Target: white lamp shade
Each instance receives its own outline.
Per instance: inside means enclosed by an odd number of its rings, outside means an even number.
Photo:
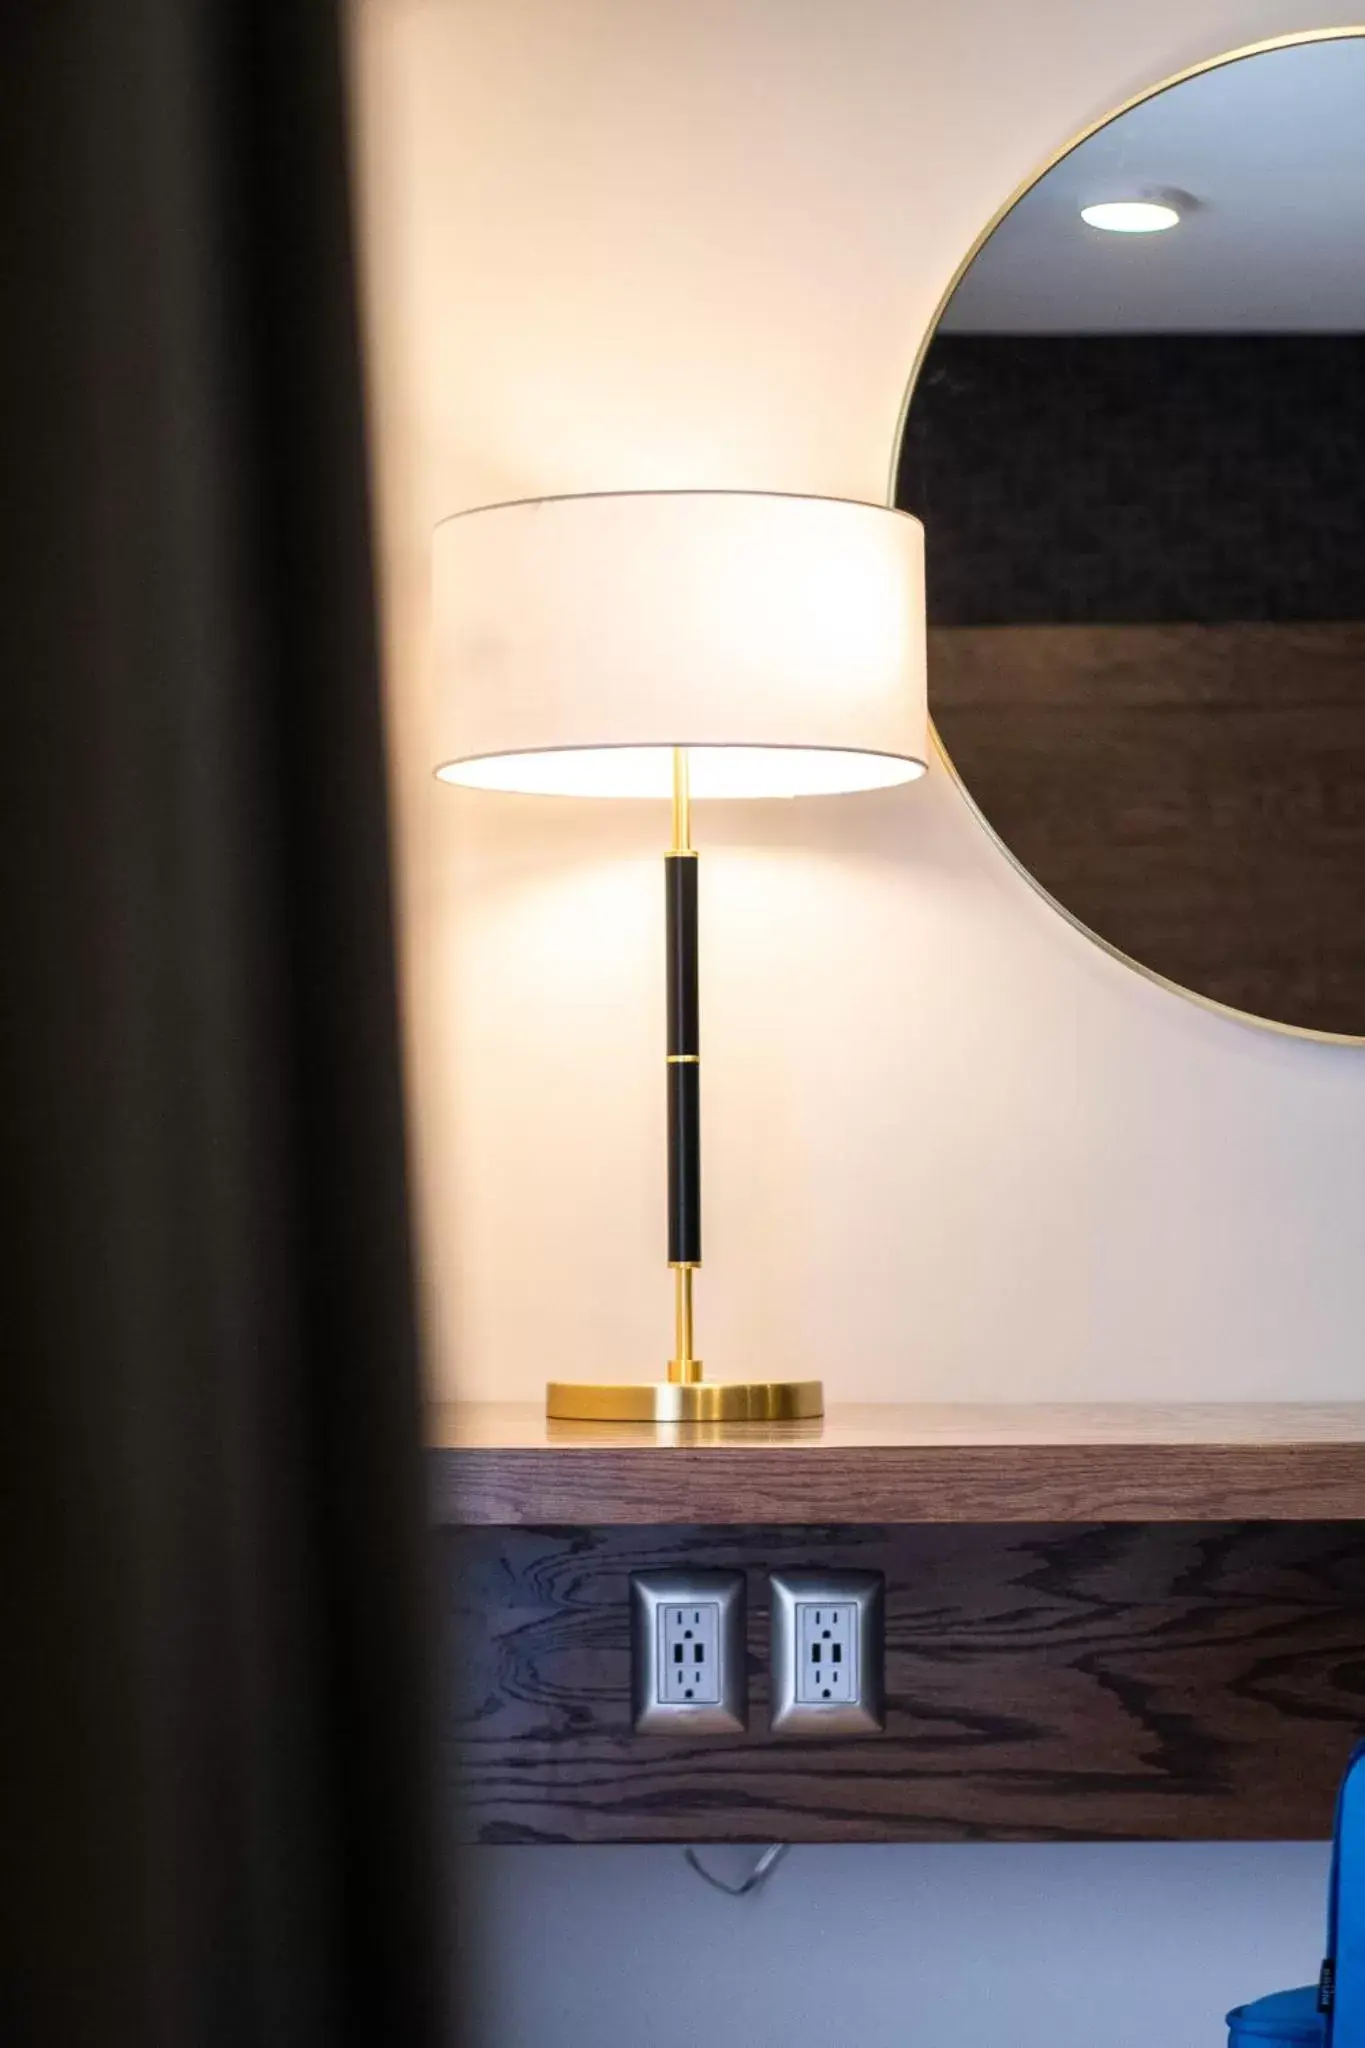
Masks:
[[[681,491],[547,498],[490,507],[448,518],[435,530],[433,603],[436,674],[436,773],[446,780],[486,788],[583,795],[664,796],[671,788],[673,747],[688,747],[693,796],[802,795],[871,788],[906,781],[923,772],[927,754],[922,528],[906,513],[842,500],[742,492]]]

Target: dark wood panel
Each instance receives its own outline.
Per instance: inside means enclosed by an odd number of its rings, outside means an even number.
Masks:
[[[1365,1517],[1365,1404],[837,1404],[819,1425],[695,1429],[547,1424],[539,1404],[476,1404],[436,1406],[429,1415],[429,1478],[437,1520],[488,1524],[809,1523],[839,1518],[869,1523],[1294,1520]]]
[[[1336,1780],[1365,1712],[1365,1532],[1353,1524],[1259,1524],[1197,1526],[481,1529],[440,1532],[447,1615],[446,1753],[464,1835],[482,1841],[1257,1839],[1325,1837]],[[843,1742],[777,1742],[766,1733],[767,1568],[817,1563],[886,1573],[888,1720],[885,1735]],[[750,1727],[747,1736],[678,1742],[636,1737],[629,1726],[629,1571],[685,1563],[744,1567],[749,1577]]]
[[[1365,1035],[1365,623],[1221,625],[1046,625],[940,630],[930,635],[931,704],[944,743],[973,800],[1024,867],[1071,913],[1117,948],[1179,984],[1237,1008],[1323,1031]]]
[[[930,629],[928,642],[935,709],[941,712],[976,709],[1173,711],[1255,715],[1280,714],[1291,719],[1331,712],[1347,716],[1345,731],[1353,742],[1358,738],[1365,660],[1364,621],[1284,623],[1044,624]]]

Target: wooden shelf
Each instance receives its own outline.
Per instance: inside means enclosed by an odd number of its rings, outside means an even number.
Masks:
[[[549,1426],[533,1405],[460,1405],[432,1411],[430,1460],[449,1622],[446,1725],[458,1831],[479,1841],[1297,1839],[1329,1833],[1334,1789],[1365,1709],[1360,1643],[1365,1612],[1365,1403],[1352,1404],[835,1407],[821,1429],[727,1429],[668,1443],[650,1429]],[[813,1564],[881,1572],[886,1584],[886,1731],[838,1743],[783,1741],[768,1725],[769,1573]],[[733,1737],[637,1737],[630,1721],[630,1574],[700,1565],[742,1570],[747,1581],[749,1729]]]
[[[1332,1404],[917,1404],[833,1407],[823,1424],[663,1431],[645,1427],[548,1424],[535,1404],[449,1404],[430,1410],[430,1475],[437,1521],[460,1525],[733,1525],[1310,1521],[1365,1519],[1365,1402]]]

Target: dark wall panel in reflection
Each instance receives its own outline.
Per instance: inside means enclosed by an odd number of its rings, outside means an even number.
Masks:
[[[930,625],[1365,619],[1365,336],[945,336],[934,340],[916,387],[900,458],[897,501],[926,524]]]

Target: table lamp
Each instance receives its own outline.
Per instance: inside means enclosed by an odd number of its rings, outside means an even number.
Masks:
[[[913,517],[887,508],[826,498],[734,491],[662,491],[555,497],[488,506],[445,519],[435,531],[433,604],[438,778],[477,789],[575,796],[672,800],[672,842],[665,857],[667,938],[668,1263],[674,1273],[675,1354],[662,1381],[550,1384],[547,1413],[562,1421],[679,1422],[806,1421],[824,1409],[820,1381],[707,1381],[693,1349],[693,1282],[701,1257],[697,855],[691,839],[691,804],[711,798],[803,797],[888,787],[924,774],[927,736],[922,528]]]

